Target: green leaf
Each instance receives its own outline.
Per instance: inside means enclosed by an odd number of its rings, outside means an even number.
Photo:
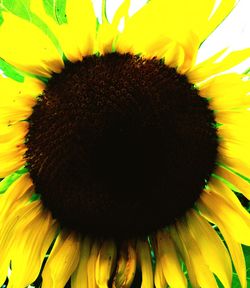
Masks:
[[[56,0],[56,16],[57,20],[60,25],[62,24],[66,24],[67,23],[66,6],[66,1],[68,0]]]
[[[0,10],[0,26],[2,24],[4,20],[2,14],[2,10]]]
[[[247,276],[247,287],[250,287],[250,247],[242,245],[243,251],[245,258],[247,273],[246,278]],[[233,273],[232,286],[232,288],[242,288],[237,274],[234,269]],[[221,287],[223,288],[223,286],[219,286]]]
[[[14,182],[21,176],[28,171],[27,168],[23,167],[21,168],[15,172],[8,176],[3,179],[0,183],[0,194],[2,194],[6,192],[6,191],[13,182]]]
[[[24,75],[20,74],[22,73],[20,72],[10,64],[4,61],[4,59],[0,58],[0,70],[3,72],[4,76],[8,77],[18,82],[24,82]]]
[[[66,6],[66,0],[43,0],[43,3],[46,13],[51,17],[60,25],[65,24],[67,23]]]
[[[250,75],[250,68],[249,68],[245,71],[244,72],[243,74]]]
[[[40,199],[41,198],[41,194],[33,193],[30,199],[30,202],[32,202]]]
[[[247,287],[250,287],[250,247],[248,246],[244,246],[243,244],[243,250],[246,262],[247,274],[247,285],[248,283]]]
[[[30,22],[34,25],[38,27],[40,29],[48,36],[55,46],[59,52],[59,53],[63,54],[58,40],[51,30],[50,30],[48,26],[39,16],[39,15],[34,14],[30,9],[30,0],[3,0],[3,1],[0,8],[0,24],[3,23],[4,19],[1,14],[1,12],[6,11],[8,11],[13,14],[25,20]],[[63,17],[62,17],[61,13],[64,13],[64,17],[65,15],[65,9],[61,9],[67,4],[63,3],[67,0],[60,0],[61,3],[58,4],[58,16],[55,14],[53,14],[55,20],[58,24],[57,17],[59,17],[61,22]],[[44,2],[44,6],[46,10],[48,14],[54,6],[51,8],[52,3],[53,5],[53,0],[43,0]]]
[[[6,10],[7,10],[13,14],[27,20],[30,20],[30,12],[28,8],[30,4],[30,0],[17,0],[19,1],[13,0],[2,0],[2,4]]]
[[[47,14],[56,21],[55,10],[54,4],[54,0],[43,0],[43,2],[44,8]]]

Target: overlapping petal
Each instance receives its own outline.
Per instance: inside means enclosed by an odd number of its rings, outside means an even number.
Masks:
[[[64,288],[67,282],[72,274],[75,270],[78,264],[80,255],[80,242],[77,236],[73,233],[63,232],[59,234],[44,268],[42,275],[43,279],[42,287],[47,288],[47,287],[56,288]]]
[[[4,21],[0,26],[0,38],[5,39],[4,44],[0,46],[0,57],[14,66],[24,71],[31,73],[48,77],[50,76],[52,72],[60,72],[64,65],[62,60],[62,56],[50,40],[39,28],[34,25],[32,25],[27,21],[7,12],[2,12]]]
[[[142,288],[163,288],[167,285],[178,288],[187,287],[188,284],[180,263],[184,260],[192,287],[217,287],[213,272],[226,288],[231,286],[232,270],[229,254],[224,244],[208,221],[216,224],[223,235],[242,286],[246,288],[246,270],[241,244],[250,245],[250,217],[248,212],[244,209],[232,190],[242,193],[245,197],[250,198],[250,183],[237,173],[249,175],[250,167],[250,138],[246,136],[250,124],[249,107],[250,80],[239,74],[224,72],[250,57],[250,49],[230,52],[224,49],[200,64],[195,65],[196,56],[200,45],[234,7],[236,0],[193,0],[189,1],[181,0],[173,1],[151,0],[133,16],[129,15],[130,0],[124,0],[110,23],[104,13],[104,2],[102,23],[98,23],[91,0],[67,0],[65,11],[65,23],[61,23],[46,12],[44,0],[31,0],[27,8],[43,22],[45,26],[57,39],[60,47],[56,46],[41,28],[30,22],[6,11],[2,11],[3,21],[0,26],[0,38],[4,40],[0,48],[0,57],[23,72],[24,82],[19,82],[0,76],[0,177],[5,177],[14,172],[25,164],[24,154],[26,150],[25,139],[29,126],[25,121],[30,115],[37,96],[42,93],[46,85],[37,78],[42,77],[50,78],[53,72],[58,73],[63,69],[65,59],[75,62],[95,53],[103,54],[113,52],[137,54],[150,59],[155,57],[164,61],[166,65],[176,68],[180,74],[185,74],[199,89],[200,96],[208,98],[210,106],[216,112],[216,122],[223,125],[217,128],[220,139],[218,151],[218,166],[197,203],[199,212],[191,209],[183,219],[178,221],[167,230],[162,230],[153,235],[156,260],[155,271],[153,272],[151,247],[146,239],[138,239],[134,242],[128,241],[117,250],[116,243],[112,240],[102,241],[85,237],[81,239],[73,233],[61,231],[46,262],[42,275],[44,288],[63,288],[71,276],[72,288],[107,288],[111,279],[114,287],[130,288],[135,275],[136,267],[142,271]],[[19,288],[27,286],[37,278],[44,258],[58,228],[57,224],[42,206],[40,200],[32,202],[30,198],[34,189],[29,174],[24,174],[14,181],[0,196],[0,249],[1,253],[0,274],[0,285],[4,282],[10,262],[13,270],[10,279],[10,286]],[[118,26],[124,20],[124,29],[119,31]]]

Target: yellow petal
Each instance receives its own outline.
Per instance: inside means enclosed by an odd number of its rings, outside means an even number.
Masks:
[[[170,287],[177,288],[187,287],[187,280],[183,273],[177,254],[174,244],[168,233],[166,232],[159,231],[156,236],[157,242],[157,253],[158,257],[157,262],[160,262],[162,268],[163,274],[167,282],[170,286]]]
[[[23,156],[27,149],[24,143],[25,141],[25,137],[28,131],[28,123],[26,122],[20,122],[12,125],[6,126],[1,127],[3,125],[0,125],[0,139],[0,167],[1,165],[0,172],[2,168],[2,176],[3,174],[3,169],[10,166],[8,165],[11,163],[15,164],[13,163],[19,164],[20,168],[23,165],[24,161]],[[14,172],[15,170],[11,171],[9,172]]]
[[[250,137],[245,132],[248,128],[248,122],[243,124],[244,123],[239,123],[235,122],[237,123],[231,124],[224,123],[224,124],[219,126],[218,129],[218,134],[221,138],[221,140],[230,142],[234,142],[238,143],[243,146],[244,145],[250,146]],[[224,112],[219,112],[221,113],[216,113],[216,118],[218,118],[218,114],[222,113]],[[242,110],[241,111],[244,115],[244,110]],[[229,110],[228,113],[230,113]],[[233,114],[233,109],[232,112]]]
[[[204,96],[209,98],[209,103],[210,107],[214,110],[226,110],[234,108],[243,108],[250,107],[250,97],[246,95],[250,90],[250,81],[242,80],[243,76],[235,73],[226,74],[217,76],[206,82],[199,88],[199,95]]]
[[[68,23],[69,29],[72,35],[76,40],[77,46],[79,49],[81,57],[82,56],[90,55],[94,53],[97,22],[94,9],[91,0],[68,0],[66,3],[66,11]]]
[[[218,162],[223,164],[230,168],[236,172],[242,175],[249,175],[250,169],[249,161],[250,159],[250,155],[249,150],[250,140],[246,132],[248,129],[245,124],[242,126],[227,124],[225,124],[220,126],[218,130],[218,134],[221,139],[220,145],[218,148],[219,155]],[[245,195],[249,195],[247,191]],[[233,129],[237,129],[236,131]]]
[[[204,25],[204,33],[201,38],[202,39],[206,39],[209,35],[209,34],[213,32],[217,27],[226,17],[233,9],[235,6],[237,2],[236,0],[222,0],[218,2],[216,1],[213,1],[215,6],[219,2],[218,6],[214,12],[210,15],[208,23]]]
[[[241,101],[245,101],[244,100],[242,96],[244,96],[249,92],[250,86],[250,81],[248,81],[244,80],[244,76],[240,74],[236,73],[227,73],[229,74],[225,74],[219,75],[203,83],[199,86],[199,94],[206,97],[211,98],[219,97],[225,100],[228,97],[233,97],[236,91],[238,92],[237,98],[238,96]]]
[[[70,61],[74,62],[81,59],[82,58],[76,41],[74,32],[72,32],[68,24],[64,24],[60,25],[51,17],[46,13],[43,0],[31,0],[30,3],[30,10],[46,23],[48,27],[56,37],[59,42],[61,46],[61,48],[66,56]]]
[[[47,15],[44,8],[44,4],[42,0],[31,0],[31,11],[34,13],[44,21],[57,38],[60,44],[65,55],[71,62],[75,62],[81,60],[83,56],[89,55],[93,53],[94,51],[96,32],[96,18],[91,0],[70,0],[66,2],[66,7],[67,23],[59,24],[53,19]]]
[[[88,237],[86,237],[82,240],[81,245],[80,260],[77,268],[71,278],[71,284],[72,288],[88,288],[88,281],[87,264],[89,259],[91,247],[91,239]]]
[[[20,139],[16,138],[18,139],[13,139],[13,141],[5,142],[7,143],[2,143],[0,144],[1,158],[4,158],[7,154],[11,155],[12,153],[13,157],[13,158],[21,153],[25,150],[25,146],[23,142],[24,142],[24,138],[21,140],[23,140],[20,144]]]
[[[213,275],[209,269],[197,244],[197,243],[191,234],[186,224],[178,222],[177,225],[177,233],[179,240],[182,244],[182,248],[181,248],[190,279],[191,282],[194,287],[204,287],[210,288],[214,287],[216,288],[218,287],[216,283],[215,279]]]
[[[114,288],[129,288],[131,285],[133,281],[135,275],[136,269],[136,252],[133,244],[129,242],[125,244],[124,243],[120,251],[119,258],[117,262],[117,266],[112,286]]]
[[[2,165],[2,168],[0,165],[0,178],[3,178],[7,176],[21,168],[25,163],[26,162],[21,154],[20,157],[18,157],[13,161],[12,155],[8,155],[7,157],[4,157],[0,159],[0,163],[4,158],[4,162],[7,164]]]
[[[4,177],[23,166],[25,162],[23,156],[26,150],[24,143],[25,137],[28,131],[28,123],[21,121],[28,118],[32,112],[32,108],[35,104],[35,98],[45,89],[45,84],[35,78],[25,77],[24,82],[20,83],[8,78],[4,78],[0,76],[0,134],[1,139],[0,148],[0,177]]]
[[[51,252],[43,270],[42,275],[43,280],[42,284],[42,288],[48,288],[46,287],[57,288],[64,288],[64,287],[72,274],[75,270],[77,266],[79,261],[80,251],[80,242],[78,238],[72,233],[68,234],[63,232],[61,232],[58,237]]]
[[[193,83],[196,83],[204,80],[216,74],[218,74],[227,70],[239,64],[245,60],[250,57],[250,48],[240,50],[231,52],[221,60],[219,62],[219,58],[225,51],[225,49],[219,52],[205,61],[195,66],[191,70],[187,72],[187,76],[189,80]]]
[[[88,280],[88,288],[98,288],[96,281],[96,277],[95,272],[96,268],[96,264],[98,257],[98,256],[100,249],[101,244],[97,241],[95,241],[92,246],[88,262],[87,266]]]
[[[1,253],[0,270],[0,285],[3,285],[6,279],[8,273],[8,269],[10,264],[13,245],[14,242],[16,238],[15,237],[14,229],[15,225],[18,220],[16,216],[15,214],[15,216],[6,218],[2,221],[0,221],[0,248]]]
[[[220,166],[216,168],[215,174],[218,175],[223,178],[230,183],[232,183],[235,189],[235,191],[242,193],[247,199],[250,199],[250,183],[242,178],[231,171],[221,166]]]
[[[43,243],[41,247],[41,251],[40,256],[41,260],[45,260],[44,259],[47,254],[49,248],[53,240],[55,239],[57,231],[58,231],[59,227],[58,223],[53,219],[52,223],[51,223],[45,236],[44,239]]]
[[[220,154],[218,158],[218,162],[227,165],[227,166],[235,171],[236,171],[242,175],[249,175],[250,167],[250,165],[248,159],[245,158],[239,159],[239,154],[238,157],[235,155],[230,155],[228,151],[218,148]],[[244,155],[240,155],[241,157]]]
[[[230,288],[232,279],[232,270],[231,261],[228,253],[226,249],[218,235],[207,221],[205,220],[194,211],[190,210],[187,215],[188,226],[202,254],[205,261],[209,267],[212,272],[220,279],[225,288]]]
[[[241,245],[236,241],[234,239],[228,232],[226,227],[221,223],[220,224],[219,228],[224,238],[230,252],[232,260],[234,264],[235,269],[237,273],[242,286],[242,288],[246,288],[247,287],[246,280],[246,268],[244,256]],[[211,222],[214,223],[213,221],[214,221],[213,217],[210,212],[203,204],[199,204],[199,209],[201,209],[202,215],[206,218]]]
[[[161,12],[163,17],[166,15],[166,20],[165,18],[166,25],[170,25],[170,30],[172,27],[182,30],[191,31],[196,34],[199,39],[199,43],[203,42],[208,36],[224,19],[232,10],[236,2],[235,0],[223,0],[219,2],[214,0],[208,0],[202,1],[196,0],[186,1],[182,0],[176,1],[156,1],[154,2],[158,2],[159,7],[162,7],[163,11]],[[181,24],[180,23],[180,19],[182,19]],[[176,14],[179,17],[175,17]]]
[[[14,253],[15,253],[15,246],[20,240],[16,234],[16,228],[19,224],[19,220],[26,212],[26,214],[33,210],[33,205],[28,206],[28,198],[23,196],[16,201],[15,205],[12,205],[12,209],[8,213],[7,217],[3,218],[0,222],[0,245],[2,261],[0,263],[0,282],[2,285],[6,278],[8,269]]]
[[[15,241],[12,248],[12,252],[11,263],[12,271],[9,285],[15,287],[25,287],[34,282],[39,274],[46,253],[56,233],[56,226],[53,227],[53,235],[50,231],[52,224],[52,219],[50,214],[44,211],[40,201],[35,201],[26,206],[24,213],[20,217],[16,225],[15,232]],[[49,232],[50,237],[46,237]]]
[[[250,215],[245,211],[243,207],[239,207],[239,205],[235,205],[231,203],[231,199],[226,200],[224,197],[216,193],[204,191],[201,196],[197,204],[202,213],[205,211],[209,216],[213,223],[215,223],[218,227],[222,226],[226,228],[227,231],[235,241],[243,244],[250,245]]]
[[[194,288],[199,287],[198,283],[196,278],[195,271],[192,267],[191,259],[190,258],[187,252],[188,252],[186,246],[185,248],[185,244],[181,239],[179,233],[178,234],[176,226],[172,225],[169,230],[171,237],[173,240],[180,254],[182,260],[185,264],[186,267],[188,271],[188,275],[190,282]]]
[[[13,208],[13,204],[14,205],[24,196],[30,197],[31,191],[33,191],[33,184],[30,178],[28,173],[27,173],[25,174],[24,174],[11,184],[5,193],[1,194],[0,195],[0,212],[1,210],[0,217],[0,223],[3,221],[4,217],[10,213]]]
[[[163,271],[161,263],[158,261],[157,260],[155,267],[154,279],[154,283],[156,288],[163,288],[167,287],[167,283],[163,273]]]
[[[234,266],[241,284],[241,287],[243,288],[247,288],[247,283],[246,276],[247,276],[245,260],[241,245],[235,241],[233,239],[227,232],[225,228],[224,227],[220,227],[220,230],[224,238],[230,252]]]
[[[30,203],[28,201],[31,195],[29,181],[26,181],[26,177],[24,175],[20,177],[19,176],[20,182],[16,180],[17,187],[13,190],[15,186],[13,183],[4,194],[6,198],[3,197],[0,201],[4,209],[2,210],[3,212],[0,216],[0,248],[1,252],[0,271],[0,284],[3,284],[6,278],[7,272],[13,253],[15,245],[20,240],[16,234],[16,228],[20,221],[19,221],[24,214],[30,211],[30,206],[26,205]],[[9,207],[5,207],[4,202],[8,199]],[[9,196],[13,196],[14,199],[11,199],[7,194],[12,193]],[[18,198],[14,197],[18,195]],[[21,188],[21,191],[18,189]],[[17,195],[14,194],[17,193]]]
[[[244,139],[244,135],[242,135],[243,130],[232,134],[235,134],[230,136],[231,132],[231,131],[228,133],[228,126],[226,129],[225,125],[219,127],[218,132],[219,138],[221,135],[221,141],[218,150],[220,154],[219,156],[226,158],[226,157],[230,159],[230,158],[234,158],[241,162],[246,163],[247,167],[250,159],[250,155],[249,150],[248,148],[250,144],[249,140],[245,137],[247,139]],[[238,169],[233,168],[234,170],[243,175],[249,175],[249,170],[242,173],[241,171],[244,171],[244,167],[238,167],[237,163],[237,162],[232,166],[237,168]],[[237,138],[235,137],[237,133],[239,137]],[[223,132],[227,129],[226,133]],[[225,129],[221,127],[225,126],[224,127]],[[222,135],[224,135],[224,139],[223,137]],[[226,162],[224,164],[228,165],[226,163]],[[239,151],[236,150],[238,149]]]
[[[160,37],[157,42],[156,40],[152,45],[147,47],[148,48],[144,50],[143,56],[144,56],[149,59],[155,58],[159,59],[164,58],[166,65],[168,65],[168,63],[175,62],[177,63],[176,58],[178,54],[178,49],[180,45],[171,39],[164,36]]]
[[[197,34],[193,33],[194,32],[189,32],[188,37],[186,37],[184,45],[182,45],[182,49],[178,48],[180,50],[178,55],[177,62],[177,72],[181,74],[183,74],[187,72],[195,63],[198,51],[199,44],[200,42],[198,37]]]
[[[152,58],[156,56],[160,58],[161,56],[165,58],[166,63],[171,62],[178,63],[178,59],[173,59],[173,57],[178,55],[172,47],[175,46],[177,47],[184,52],[185,57],[192,58],[197,54],[191,48],[190,44],[194,44],[195,41],[190,41],[193,35],[189,30],[188,32],[179,25],[174,24],[174,13],[181,13],[180,18],[184,9],[176,11],[177,7],[176,2],[171,1],[151,1],[135,14],[128,19],[124,29],[119,36],[115,45],[117,51],[124,53],[129,52],[133,54],[140,54],[148,58]],[[185,48],[188,41],[189,50]],[[173,25],[176,29],[172,29]],[[184,0],[182,4],[185,5]],[[189,52],[189,55],[185,54]],[[195,50],[197,50],[196,46]]]
[[[25,120],[30,116],[32,112],[32,108],[30,107],[22,107],[18,108],[14,107],[0,107],[0,125],[12,125],[20,121]]]
[[[199,46],[210,32],[216,27],[230,11],[233,7],[235,1],[232,0],[219,4],[219,12],[211,15],[216,4],[216,0],[210,0],[200,1],[196,0],[186,1],[182,0],[178,1],[150,1],[141,9],[128,20],[124,30],[118,38],[116,46],[117,50],[121,52],[130,52],[136,54],[141,53],[144,55],[153,46],[157,46],[160,38],[163,47],[168,43],[163,41],[170,39],[175,43],[179,43],[185,53],[185,60],[179,70],[183,73],[193,66]],[[157,55],[150,54],[150,58]],[[180,26],[180,18],[182,23]]]
[[[162,12],[167,13],[171,9],[166,9],[165,5],[167,5],[162,1],[151,1],[143,7],[135,14],[129,18],[125,26],[124,31],[120,34],[116,44],[116,49],[120,52],[124,53],[129,52],[134,54],[145,53],[145,51],[149,50],[156,45],[156,47],[162,47],[169,43],[170,38],[173,42],[175,40],[162,29],[167,28],[168,20],[168,15],[164,15],[167,17],[162,18]],[[156,55],[151,55],[149,56],[153,57]],[[171,2],[168,3],[171,5]],[[150,35],[150,37],[147,36]],[[157,44],[160,43],[160,45]]]
[[[48,77],[50,76],[52,72],[60,72],[63,66],[63,62],[59,53],[50,40],[40,29],[28,22],[10,13],[2,12],[3,18],[4,20],[0,27],[0,37],[3,42],[0,47],[0,56],[6,61],[16,67],[24,71]]]
[[[99,251],[95,269],[96,278],[96,282],[99,288],[108,288],[108,282],[113,272],[116,259],[116,253],[117,253],[116,249],[116,245],[114,241],[108,240],[103,243],[102,243],[100,251]]]
[[[229,188],[228,188],[226,184],[224,183],[219,179],[213,176],[210,179],[209,183],[209,187],[213,193],[215,193],[225,199],[225,201],[230,202],[231,205],[239,210],[241,214],[246,216],[246,218],[249,214],[243,207],[239,200],[236,196],[234,192]]]
[[[153,269],[151,261],[151,257],[149,245],[147,241],[145,240],[137,240],[137,249],[138,261],[140,265],[142,274],[142,281],[141,288],[153,288]]]
[[[217,114],[216,117],[218,119],[218,123],[227,124],[231,124],[236,125],[240,128],[239,129],[245,128],[244,129],[248,127],[248,124],[250,120],[250,111],[246,109],[242,109],[240,110],[233,110],[229,112],[230,111],[222,111],[219,113],[215,113]]]
[[[249,149],[248,148],[250,144],[250,139],[247,133],[244,133],[249,129],[248,124],[250,120],[250,110],[244,109],[239,110],[235,109],[230,111],[217,111],[216,115],[216,121],[223,124],[218,129],[218,133],[222,140],[218,148],[219,154],[219,162],[223,163],[230,167],[239,173],[243,175],[249,175],[249,165],[248,165],[250,157]]]
[[[12,125],[0,125],[0,145],[5,143],[9,144],[10,143],[16,143],[13,145],[20,145],[24,143],[24,139],[28,131],[29,126],[28,122],[19,122]]]
[[[24,78],[24,82],[18,82],[9,78],[5,78],[0,75],[0,106],[5,105],[9,106],[12,105],[10,104],[15,105],[16,101],[23,101],[21,105],[27,105],[30,107],[34,102],[34,98],[42,93],[45,87],[45,84],[39,80],[35,78],[32,78],[27,76]]]
[[[12,143],[8,144],[5,143],[0,145],[0,177],[3,178],[14,172],[24,165],[25,161],[24,157],[23,156],[25,152],[27,149],[24,144],[20,144],[19,140],[17,143]]]
[[[22,111],[31,111],[31,107],[35,106],[36,101],[35,97],[40,95],[42,92],[45,86],[44,84],[39,85],[35,86],[40,82],[36,83],[34,80],[34,85],[30,85],[30,83],[23,82],[22,84],[13,80],[7,78],[5,79],[10,81],[3,81],[0,75],[0,104],[1,109],[9,109],[9,110],[13,109]]]
[[[122,19],[126,20],[124,25],[125,25],[128,18],[128,12],[130,5],[130,0],[124,0],[120,6],[117,10],[111,23],[109,23],[106,17],[105,12],[105,1],[103,1],[103,22],[99,27],[97,36],[98,46],[98,51],[102,54],[108,53],[112,52],[113,45],[117,35],[119,34],[118,27]]]

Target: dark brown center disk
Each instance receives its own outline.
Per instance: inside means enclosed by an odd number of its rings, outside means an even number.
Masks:
[[[199,96],[197,90],[188,82],[186,77],[178,74],[175,69],[169,68],[161,60],[147,60],[128,54],[111,53],[104,56],[90,56],[77,63],[68,63],[61,74],[55,74],[48,83],[46,90],[40,97],[30,118],[30,128],[27,138],[27,165],[36,188],[36,192],[40,194],[45,207],[49,209],[62,226],[78,231],[83,234],[89,233],[96,236],[125,238],[142,236],[153,232],[160,228],[172,223],[194,205],[214,169],[217,156],[218,139],[213,111],[209,110],[207,100]]]

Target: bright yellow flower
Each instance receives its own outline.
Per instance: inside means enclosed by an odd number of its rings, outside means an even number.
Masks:
[[[10,270],[8,287],[23,288],[42,278],[42,288],[61,288],[70,283],[72,288],[138,287],[175,288],[187,287],[189,281],[193,287],[218,287],[214,274],[226,288],[232,285],[232,262],[243,288],[247,287],[245,262],[241,244],[250,245],[250,216],[238,199],[235,192],[242,194],[246,199],[250,199],[250,182],[246,180],[250,175],[250,138],[248,134],[250,122],[250,85],[249,76],[227,71],[250,56],[250,48],[229,53],[224,49],[198,65],[196,59],[200,45],[233,9],[236,0],[175,0],[151,0],[132,16],[129,12],[130,0],[124,0],[110,23],[107,19],[103,0],[101,24],[97,19],[91,0],[16,0],[2,0],[0,14],[0,66],[3,73],[0,77],[0,218],[0,286],[4,283]]]

